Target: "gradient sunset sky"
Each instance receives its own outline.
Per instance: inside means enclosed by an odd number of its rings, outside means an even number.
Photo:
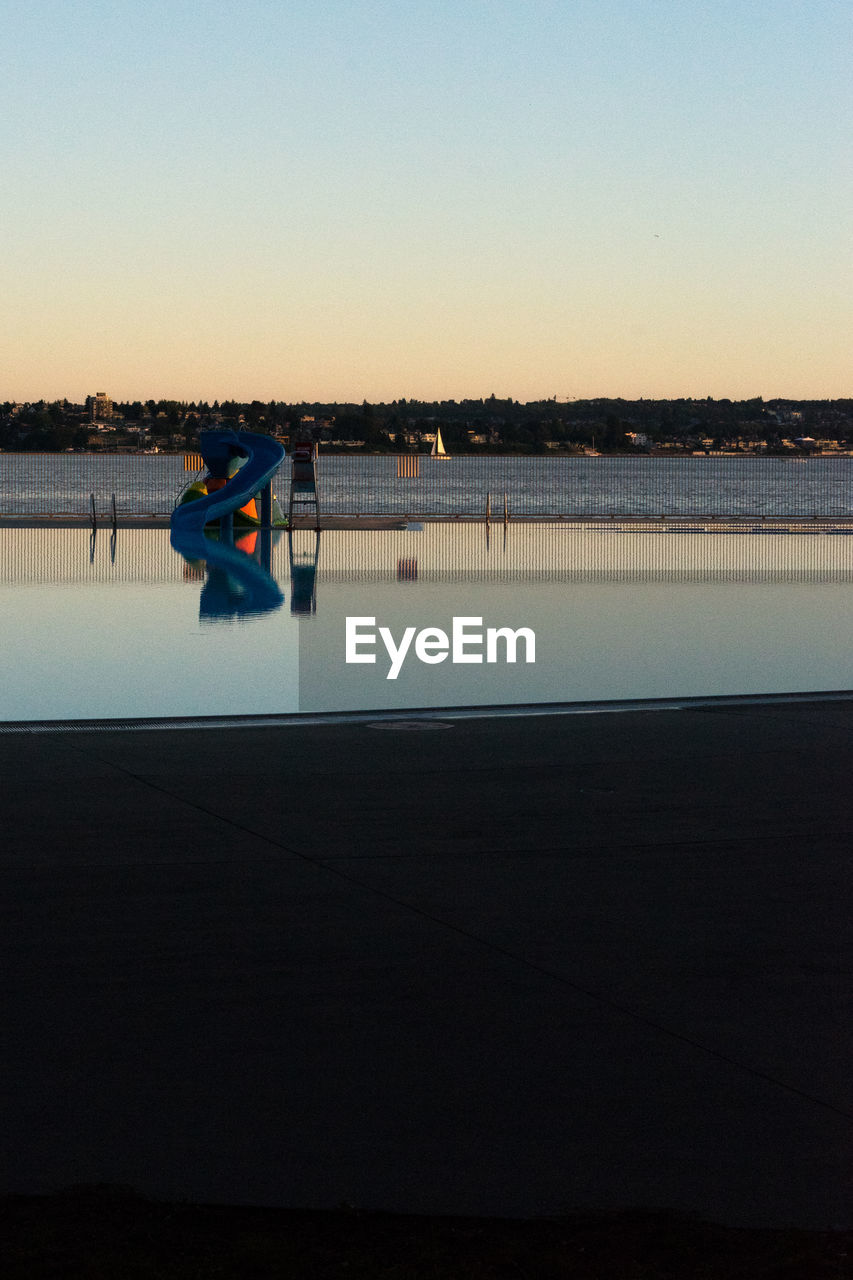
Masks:
[[[81,399],[99,389],[117,398],[337,400],[480,397],[835,397],[852,395],[851,154],[853,15],[848,0],[271,0],[26,0],[3,0],[0,91],[0,400]]]

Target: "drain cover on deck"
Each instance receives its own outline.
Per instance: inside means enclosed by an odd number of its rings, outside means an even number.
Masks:
[[[370,722],[367,727],[374,729],[413,731],[442,729],[452,727],[450,722],[435,720],[388,720],[386,721]]]

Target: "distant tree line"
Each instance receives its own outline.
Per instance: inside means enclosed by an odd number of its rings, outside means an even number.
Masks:
[[[602,398],[569,401],[543,400],[523,403],[490,395],[486,398],[427,402],[402,398],[389,403],[269,402],[147,400],[111,403],[108,417],[91,420],[91,410],[68,401],[0,404],[0,449],[5,451],[128,450],[187,450],[197,445],[199,431],[206,428],[242,429],[269,433],[290,441],[302,437],[320,441],[326,451],[402,452],[427,450],[438,428],[449,453],[654,452],[661,449],[721,451],[746,449],[778,453],[819,448],[835,441],[840,448],[853,448],[853,399],[809,401],[752,399],[737,401],[722,399],[633,400]]]

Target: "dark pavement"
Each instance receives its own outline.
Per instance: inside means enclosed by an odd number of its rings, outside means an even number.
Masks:
[[[104,732],[0,733],[4,805],[2,932],[3,1056],[1,1191],[40,1192],[81,1183],[123,1183],[155,1196],[211,1202],[326,1207],[341,1203],[406,1212],[531,1216],[576,1208],[657,1207],[690,1210],[733,1225],[849,1226],[851,1134],[850,990],[853,698],[575,714],[460,718],[407,729],[391,722]]]

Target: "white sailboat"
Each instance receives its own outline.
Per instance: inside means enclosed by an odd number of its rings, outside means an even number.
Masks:
[[[450,456],[445,449],[439,428],[437,427],[430,454],[431,458],[437,460],[449,460]]]

